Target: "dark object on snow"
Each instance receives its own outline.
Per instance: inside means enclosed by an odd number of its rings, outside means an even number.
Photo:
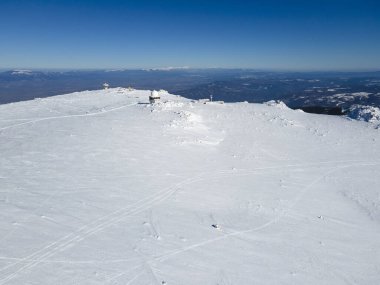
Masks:
[[[151,93],[151,95],[149,97],[149,101],[151,104],[156,103],[160,100],[160,96],[158,92],[155,90],[154,89]]]
[[[212,227],[218,229],[221,227],[217,224],[212,224]]]

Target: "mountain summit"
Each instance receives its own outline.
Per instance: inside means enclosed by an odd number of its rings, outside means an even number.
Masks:
[[[380,279],[380,199],[380,131],[368,123],[342,117],[308,114],[277,102],[262,104],[210,102],[206,100],[190,100],[160,91],[159,101],[149,104],[150,91],[116,88],[107,90],[81,92],[0,106],[0,204],[1,208],[0,231],[0,284],[279,284],[377,284]]]

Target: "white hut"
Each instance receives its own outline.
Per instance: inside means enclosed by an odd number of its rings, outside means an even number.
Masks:
[[[108,83],[104,83],[103,86],[104,90],[107,90],[109,88],[109,84]]]
[[[149,102],[152,104],[158,102],[160,100],[160,96],[158,92],[155,90],[154,89],[151,93],[151,95],[149,97]]]

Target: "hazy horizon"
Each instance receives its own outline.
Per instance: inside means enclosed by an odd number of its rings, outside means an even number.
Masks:
[[[165,71],[208,70],[245,70],[253,72],[286,72],[293,73],[291,72],[302,73],[319,73],[323,72],[330,73],[343,73],[347,72],[352,73],[377,72],[380,72],[380,67],[378,68],[336,69],[306,69],[266,68],[232,67],[185,67],[187,68],[179,67],[164,66],[160,67],[109,67],[89,68],[71,67],[73,68],[53,67],[49,68],[45,67],[20,67],[15,66],[11,67],[0,67],[0,72],[3,72],[15,70],[25,70],[45,72],[61,72],[80,71],[84,72],[99,71],[115,72],[130,71]]]

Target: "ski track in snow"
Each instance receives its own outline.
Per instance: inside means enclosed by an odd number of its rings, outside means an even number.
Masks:
[[[98,111],[98,112],[79,114],[69,115],[59,116],[47,117],[35,119],[19,119],[22,120],[28,120],[28,122],[12,125],[6,127],[0,128],[0,131],[6,130],[12,128],[25,125],[34,123],[42,121],[60,119],[68,118],[81,117],[94,116],[104,114],[122,109],[124,108],[133,106],[139,104],[137,103],[130,103],[132,104],[128,104],[116,107],[106,110]],[[43,205],[58,194],[60,195],[62,194],[57,191],[45,199],[36,210],[37,210],[43,207]],[[0,242],[7,238],[9,236],[13,234],[16,230],[17,229],[14,229],[0,239]],[[26,221],[22,221],[24,222],[28,221],[28,218]],[[1,268],[0,271],[1,273]]]
[[[43,261],[57,253],[66,249],[83,240],[87,237],[107,228],[129,216],[139,213],[164,200],[165,200],[177,191],[178,187],[182,186],[196,179],[197,178],[190,178],[165,189],[164,191],[161,191],[154,195],[152,195],[124,208],[118,210],[100,218],[93,222],[82,227],[74,233],[71,233],[22,259],[22,260],[6,266],[0,269],[0,273],[7,269],[15,266],[21,263],[26,263],[14,272],[1,279],[0,280],[0,284],[4,284],[14,278],[23,271],[34,267]],[[30,261],[33,259],[37,261]]]
[[[121,277],[130,279],[125,284],[132,284],[139,281],[141,277],[148,278],[152,284],[161,284],[159,268],[154,266],[181,254],[229,238],[236,238],[249,242],[251,236],[248,234],[266,229],[282,221],[286,216],[290,216],[292,211],[313,188],[325,179],[345,169],[356,167],[380,166],[380,160],[336,160],[307,163],[296,163],[302,160],[289,160],[263,148],[257,149],[276,160],[277,165],[252,168],[237,168],[203,172],[194,171],[171,174],[172,176],[180,178],[179,182],[175,183],[137,201],[123,207],[116,209],[89,222],[55,240],[49,242],[41,248],[21,258],[17,257],[0,257],[0,259],[10,263],[0,269],[0,285],[5,284],[17,278],[25,275],[25,271],[29,271],[41,264],[53,263],[70,264],[90,264],[94,265],[118,263],[127,263],[133,260],[135,265],[105,277],[105,284],[117,283]],[[149,231],[156,237],[160,237],[160,225],[156,223],[152,214],[152,208],[167,200],[184,187],[203,181],[213,179],[254,175],[271,171],[297,171],[312,170],[315,168],[319,174],[313,172],[311,178],[295,187],[296,195],[288,196],[289,202],[288,206],[273,215],[269,221],[255,227],[237,231],[230,228],[222,228],[215,232],[219,236],[182,247],[172,248],[159,255],[151,255],[147,257],[136,251],[140,256],[123,259],[95,260],[51,260],[55,255],[72,248],[87,239],[99,233],[116,224],[145,211],[149,211]],[[105,106],[98,111],[79,114],[33,118],[6,120],[1,121],[17,123],[0,128],[0,132],[14,128],[43,121],[80,117],[97,116],[136,105],[138,102],[115,107]],[[350,278],[338,269],[327,265],[319,256],[310,256],[310,264],[323,269],[328,274],[350,285],[355,284],[354,279]],[[72,193],[56,191],[43,200],[33,211],[40,209],[50,200],[58,195],[64,195]],[[113,178],[120,177],[136,177],[163,176],[163,174],[141,175],[137,174],[125,176],[109,176]],[[18,229],[15,228],[0,239],[0,243]],[[233,283],[225,278],[221,272],[221,283]],[[20,221],[25,224],[31,217]],[[0,177],[0,179],[9,179],[6,177]],[[335,219],[336,223],[343,222]]]
[[[123,220],[124,219],[142,212],[162,202],[170,197],[177,191],[179,187],[187,185],[207,179],[225,177],[233,175],[249,175],[255,172],[265,170],[279,170],[288,168],[299,167],[303,169],[306,167],[316,167],[327,164],[335,163],[352,162],[350,161],[333,161],[307,164],[293,164],[280,166],[264,167],[254,169],[226,170],[199,174],[195,176],[184,180],[157,193],[136,202],[129,206],[117,210],[83,226],[73,233],[71,233],[24,258],[18,260],[0,269],[0,273],[19,264],[23,264],[20,268],[8,275],[4,276],[0,280],[0,284],[4,284],[9,281],[17,277],[22,271],[33,268],[39,264],[46,262],[48,258],[82,241],[86,238],[99,232]],[[204,241],[167,254],[154,259],[148,262],[156,260],[160,261],[164,261],[173,256],[226,238],[251,232],[261,230],[279,221],[285,214],[291,210],[312,186],[316,184],[328,175],[345,168],[356,166],[368,166],[379,165],[379,163],[373,162],[365,164],[361,163],[348,165],[338,166],[319,177],[306,187],[296,198],[294,203],[286,212],[278,216],[274,219],[258,227],[242,231],[235,231],[213,239]]]
[[[122,259],[118,259],[98,260],[80,260],[76,261],[70,260],[46,260],[42,261],[37,259],[32,259],[28,261],[30,261],[43,263],[47,263],[68,264],[103,264],[120,263],[124,263],[137,260],[141,260],[141,258],[139,257],[132,257],[130,258]],[[0,260],[21,262],[25,259],[23,258],[4,257],[0,257]]]
[[[36,211],[43,208],[43,207],[48,201],[57,196],[61,195],[61,193],[57,190],[46,198],[46,199],[41,202],[39,206],[32,210]],[[17,231],[17,228],[14,228],[1,238],[0,239],[0,243],[8,237],[12,235],[13,233]],[[20,223],[24,223],[28,222],[31,218],[32,217],[29,217],[21,221],[20,222]],[[0,271],[1,273],[1,268]]]
[[[133,271],[140,268],[144,266],[145,265],[140,265],[133,267],[128,269],[128,270],[122,272],[108,279],[107,279],[105,284],[109,284],[116,280],[122,276],[132,272]],[[137,271],[139,272],[126,283],[126,284],[130,284],[134,281],[145,272],[145,269],[139,271]]]
[[[0,131],[2,131],[21,126],[43,121],[61,119],[69,118],[82,117],[95,116],[108,113],[119,110],[124,108],[133,106],[139,104],[137,103],[130,103],[132,104],[128,104],[112,108],[107,110],[103,110],[96,112],[90,113],[78,114],[59,116],[55,116],[40,118],[32,119],[29,121],[4,127],[0,128]]]
[[[126,283],[126,285],[132,284],[132,282],[136,281],[142,274],[143,276],[144,271],[141,271],[141,272],[135,275],[131,280]]]
[[[159,261],[164,261],[173,256],[202,246],[224,239],[238,235],[240,235],[264,229],[280,221],[282,217],[284,217],[302,198],[308,191],[310,189],[315,185],[328,176],[345,168],[361,166],[375,166],[380,165],[379,163],[371,163],[367,164],[357,164],[335,167],[331,170],[328,171],[314,180],[300,192],[294,200],[293,204],[279,215],[270,221],[259,226],[251,229],[240,231],[235,231],[213,239],[211,239],[185,247],[179,250],[174,251],[154,259],[152,261],[158,260]]]
[[[174,256],[218,241],[228,238],[253,232],[262,230],[274,224],[279,222],[284,216],[288,214],[290,210],[294,208],[297,204],[313,186],[317,184],[324,179],[330,175],[343,169],[351,167],[364,166],[375,166],[380,165],[380,163],[368,163],[366,164],[358,164],[346,165],[334,167],[314,180],[302,190],[300,192],[294,200],[291,206],[273,219],[257,227],[251,229],[240,231],[234,231],[230,233],[225,234],[216,238],[197,243],[171,252],[158,257],[155,257],[147,262],[151,263],[155,261],[164,262]],[[225,171],[221,171],[213,174],[219,174],[224,173],[218,177],[224,177],[229,175],[239,174],[234,171],[230,173],[226,173]],[[213,179],[217,177],[216,175],[208,174],[206,179],[210,179],[210,175]],[[249,174],[254,170],[249,170],[245,175]],[[267,169],[273,169],[271,168],[262,168],[258,170]],[[118,276],[124,275],[124,273],[120,273]],[[300,165],[296,165],[299,167]]]

